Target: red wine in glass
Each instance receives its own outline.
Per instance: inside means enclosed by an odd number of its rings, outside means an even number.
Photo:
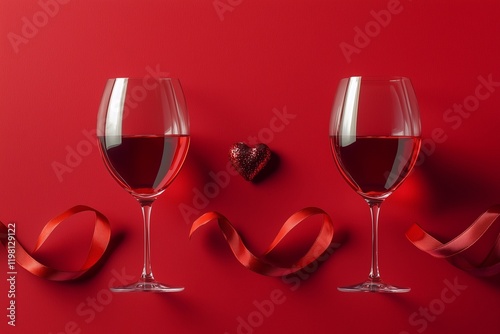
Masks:
[[[395,191],[398,186],[402,183],[411,171],[416,161],[420,147],[420,137],[376,136],[366,136],[356,137],[352,144],[345,146],[341,146],[339,138],[335,136],[330,137],[331,146],[337,165],[341,166],[340,170],[343,176],[355,191],[367,197],[378,199],[385,197]]]
[[[421,145],[421,129],[418,103],[411,83],[408,78],[402,77],[369,78],[357,76],[340,80],[330,119],[330,145],[334,160],[341,174],[346,181],[369,205],[372,225],[372,242],[371,267],[367,280],[357,284],[337,288],[344,292],[387,292],[396,293],[409,292],[410,288],[394,286],[386,283],[381,279],[378,261],[378,227],[380,207],[383,201],[401,185],[414,167]]]
[[[104,154],[104,161],[107,167],[110,172],[123,188],[133,194],[139,194],[144,197],[149,195],[156,196],[170,184],[181,169],[189,147],[189,136],[185,135],[145,136],[134,135],[136,136],[112,137],[105,137],[101,136],[98,138]]]
[[[109,79],[105,87],[97,119],[97,134],[100,153],[108,170],[115,180],[139,202],[142,210],[144,229],[144,263],[142,273],[138,281],[128,285],[109,288],[115,292],[172,292],[183,291],[183,287],[173,287],[156,281],[152,270],[150,245],[152,204],[173,181],[184,163],[190,142],[189,129],[189,120],[183,93],[179,80],[174,78],[149,78],[123,78]]]

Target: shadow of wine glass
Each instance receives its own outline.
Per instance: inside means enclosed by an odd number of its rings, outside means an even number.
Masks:
[[[434,156],[419,167],[423,175],[422,181],[426,183],[427,191],[425,195],[429,197],[426,202],[430,204],[431,212],[443,218],[447,215],[453,218],[454,235],[449,234],[449,226],[441,224],[438,228],[435,223],[433,229],[446,229],[441,233],[432,230],[432,235],[444,243],[450,241],[473,223],[476,218],[493,205],[498,204],[498,192],[500,188],[500,180],[491,178],[487,173],[481,173],[481,164],[459,163],[465,158],[458,155],[452,155],[448,152],[439,156]],[[494,224],[475,244],[457,256],[465,258],[469,262],[479,266],[483,259],[485,259],[494,246],[496,241],[500,234],[500,224]],[[500,287],[499,274],[490,277],[470,274],[495,287]],[[454,265],[455,259],[450,257],[449,265]]]
[[[457,208],[471,207],[479,205],[487,206],[492,205],[498,200],[498,192],[500,188],[500,179],[496,185],[486,176],[481,174],[479,166],[476,171],[470,169],[472,167],[454,160],[449,156],[431,158],[422,165],[418,167],[424,176],[424,180],[429,190],[425,195],[430,197],[428,201],[432,206],[432,210],[441,212],[451,210],[457,210]]]

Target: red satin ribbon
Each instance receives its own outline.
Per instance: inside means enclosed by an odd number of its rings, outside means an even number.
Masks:
[[[239,262],[247,268],[259,274],[270,276],[283,276],[298,271],[314,261],[327,250],[332,241],[334,233],[334,229],[332,221],[328,214],[319,208],[310,207],[298,211],[288,218],[263,256],[264,257],[273,251],[275,248],[293,228],[306,219],[315,215],[323,215],[323,223],[319,232],[315,240],[307,252],[291,266],[287,267],[283,267],[269,262],[262,258],[255,256],[246,246],[243,242],[239,234],[226,217],[217,212],[207,212],[195,220],[191,228],[190,237],[197,229],[213,220],[217,220],[220,228],[232,251]]]
[[[54,281],[63,281],[76,279],[84,274],[96,264],[103,255],[109,243],[111,234],[111,230],[109,222],[105,216],[96,210],[86,206],[79,205],[69,209],[51,220],[45,225],[40,234],[33,252],[30,255],[19,242],[15,240],[15,251],[16,262],[22,267],[34,275]],[[60,270],[49,267],[37,261],[33,256],[36,252],[50,236],[53,231],[58,225],[71,216],[86,211],[92,211],[95,215],[95,225],[88,255],[85,261],[78,270],[70,271]],[[6,248],[8,244],[8,228],[4,223],[0,223],[0,240]]]
[[[500,233],[495,242],[491,245],[491,249],[484,259],[478,264],[471,263],[462,253],[478,242],[487,231],[500,223],[500,204],[489,209],[479,217],[467,229],[454,239],[444,244],[440,242],[426,232],[416,224],[412,225],[406,233],[407,238],[418,248],[431,255],[438,258],[445,258],[459,268],[479,276],[492,276],[500,273]]]

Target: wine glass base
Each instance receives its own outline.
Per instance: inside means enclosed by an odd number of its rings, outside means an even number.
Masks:
[[[410,288],[394,286],[383,282],[379,280],[378,281],[372,280],[367,280],[367,281],[357,284],[351,286],[339,287],[338,286],[338,290],[342,292],[369,292],[390,293],[405,293],[410,291]]]
[[[127,292],[153,292],[157,293],[178,292],[183,291],[185,287],[173,287],[167,286],[161,283],[154,281],[148,282],[140,281],[126,286],[112,287],[109,289],[113,292],[120,292],[118,293]]]

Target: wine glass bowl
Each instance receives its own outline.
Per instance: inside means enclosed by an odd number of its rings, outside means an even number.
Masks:
[[[372,218],[372,246],[371,269],[367,280],[359,284],[339,288],[340,291],[349,292],[361,291],[368,292],[408,292],[410,288],[401,288],[384,283],[380,276],[378,261],[378,224],[379,212],[382,202],[400,186],[414,167],[421,145],[421,129],[418,103],[409,78],[401,77],[372,78],[359,76],[342,79],[339,84],[330,119],[330,145],[335,163],[344,179],[369,205]]]
[[[189,131],[189,120],[185,100],[179,80],[174,78],[151,78],[147,80],[140,78],[115,78],[107,81],[102,98],[97,120],[97,128],[98,146],[105,165],[114,179],[139,202],[142,209],[144,225],[144,265],[140,279],[131,285],[110,288],[116,292],[150,291],[155,292],[169,292],[182,291],[183,287],[172,287],[158,282],[154,279],[151,263],[150,240],[150,223],[152,204],[173,181],[181,169],[187,154],[190,140]]]

